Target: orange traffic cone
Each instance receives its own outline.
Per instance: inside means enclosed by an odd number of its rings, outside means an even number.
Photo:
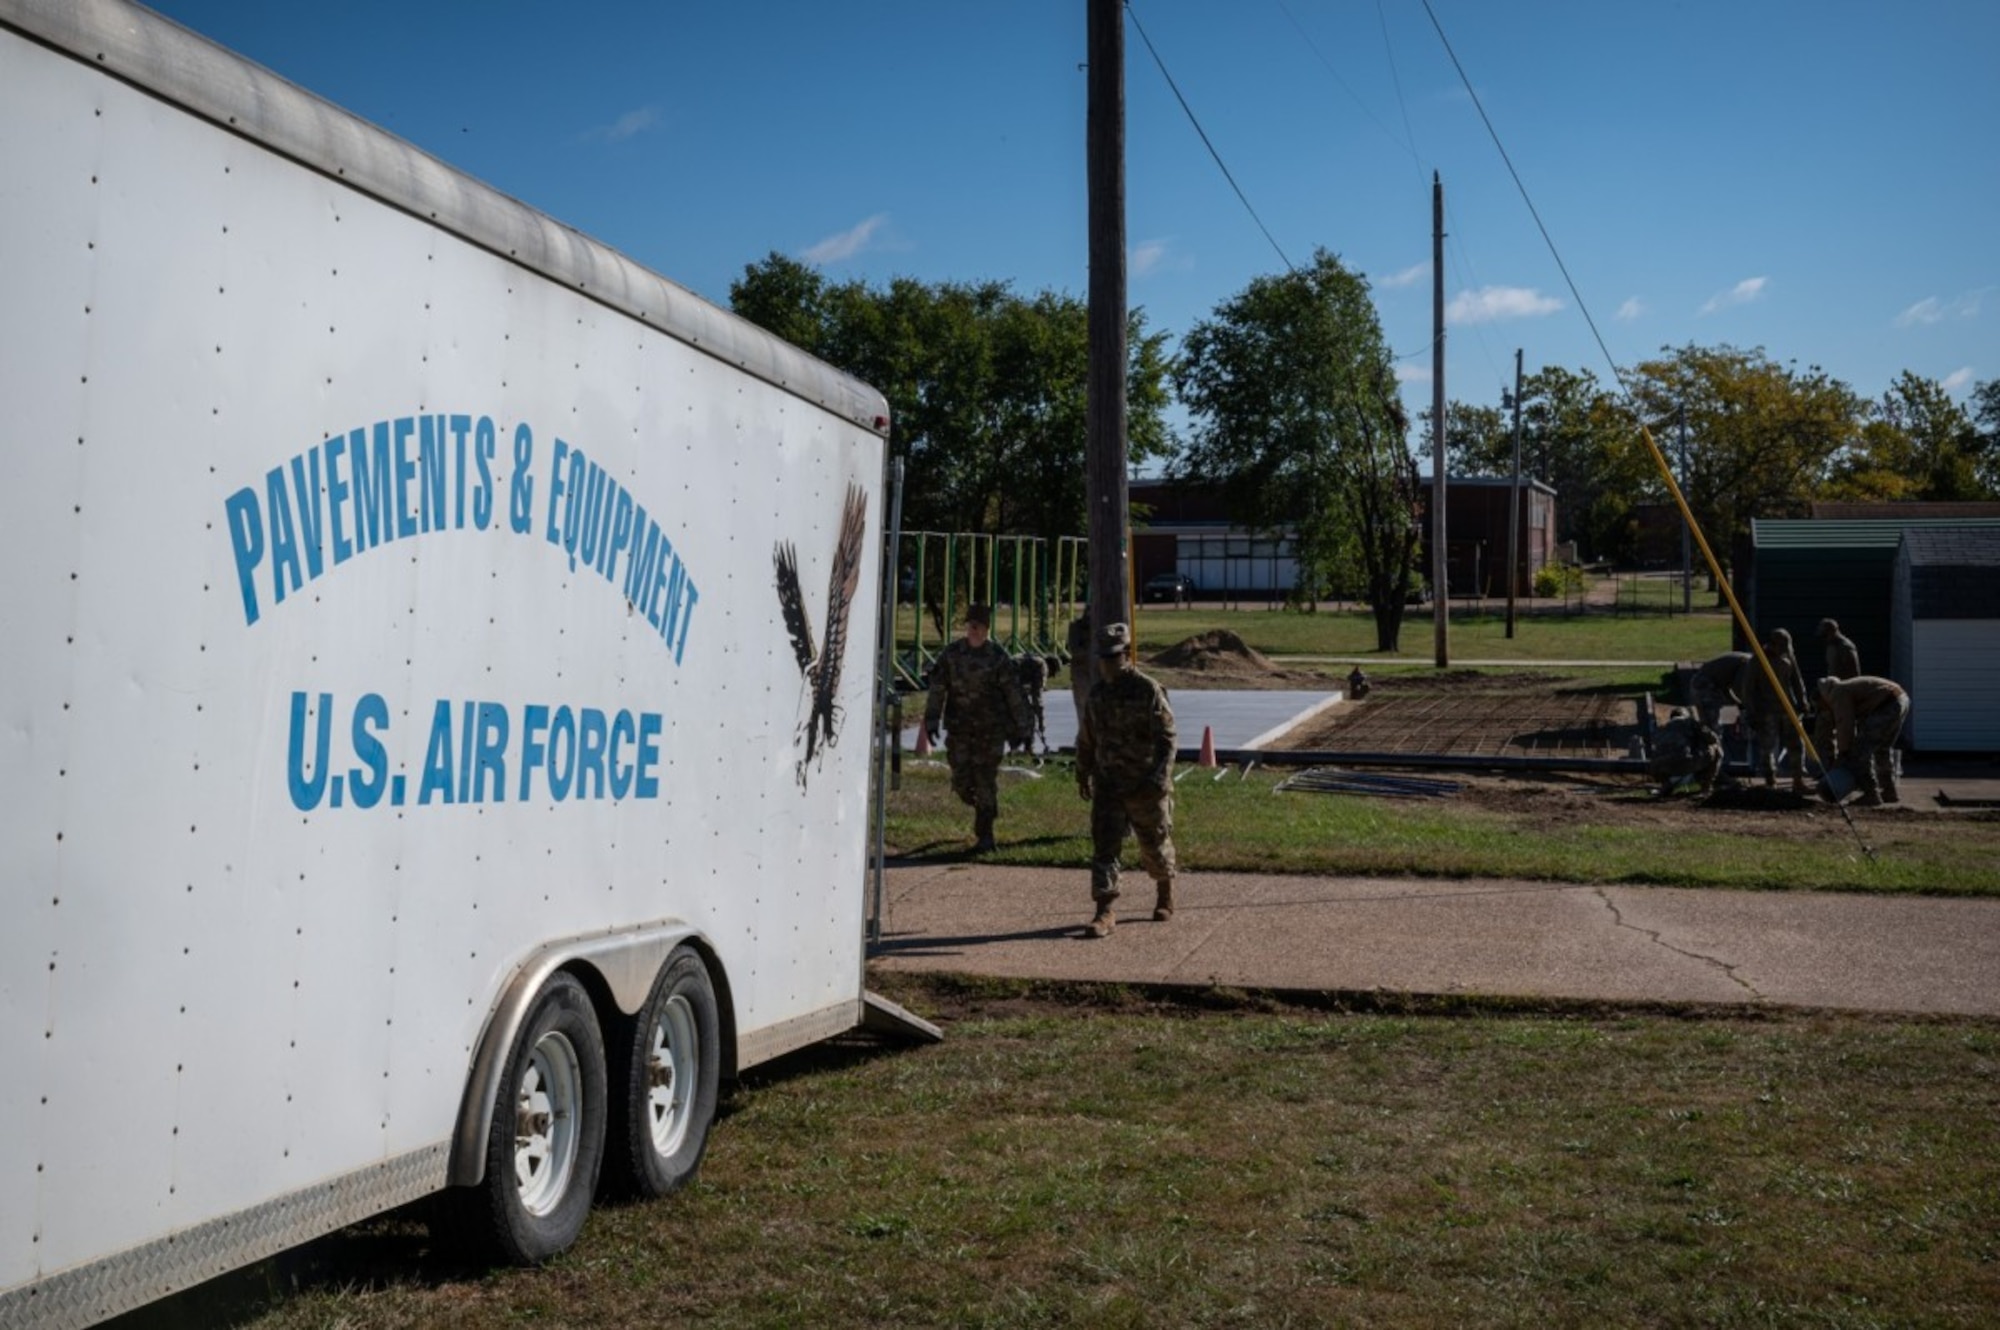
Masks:
[[[1204,768],[1216,768],[1218,764],[1213,737],[1212,726],[1205,726],[1197,765]]]
[[[926,726],[920,722],[914,746],[914,755],[918,757],[926,757],[931,755],[932,751]]]

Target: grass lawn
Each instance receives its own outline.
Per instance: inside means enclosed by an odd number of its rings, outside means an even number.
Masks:
[[[542,1271],[462,1269],[427,1256],[422,1225],[389,1220],[351,1230],[203,1295],[180,1304],[189,1325],[232,1296],[231,1323],[260,1327],[734,1326],[1094,1326],[1974,1326],[1991,1324],[2000,1293],[2000,1030],[1991,1023],[1800,1016],[1697,1020],[1646,1014],[1413,1016],[1315,1011],[1210,995],[1197,1006],[1158,1006],[1122,990],[1081,993],[883,975],[893,996],[919,1010],[949,1009],[945,1043],[916,1051],[824,1046],[754,1073],[731,1097],[699,1180],[674,1198],[598,1212],[578,1246]]]
[[[1623,613],[1595,607],[1588,613],[1564,609],[1560,602],[1544,603],[1517,612],[1515,637],[1507,638],[1504,601],[1485,601],[1475,610],[1455,601],[1449,616],[1448,650],[1453,659],[1641,661],[1701,661],[1730,649],[1731,627],[1727,611],[1713,608],[1713,595],[1696,595],[1694,614],[1669,613],[1653,591],[1643,608]],[[1328,606],[1311,613],[1262,608],[1230,608],[1198,602],[1184,609],[1144,604],[1134,612],[1140,652],[1147,656],[1196,635],[1220,628],[1236,633],[1253,649],[1273,657],[1321,656],[1356,657],[1384,663],[1402,660],[1430,666],[1435,660],[1435,633],[1430,607],[1409,607],[1402,622],[1398,653],[1379,653],[1372,613],[1349,606]],[[934,653],[951,639],[926,619],[923,631],[926,648]],[[897,619],[899,650],[911,645],[910,611],[906,606]],[[1002,642],[1009,641],[1010,617],[1003,606],[994,630]]]
[[[1449,619],[1448,650],[1452,659],[1638,661],[1661,662],[1708,659],[1730,649],[1730,620],[1726,611],[1708,610],[1691,615],[1590,613],[1566,615],[1558,611],[1517,617],[1515,637],[1507,638],[1504,603],[1489,602],[1481,612],[1454,608]],[[1142,607],[1136,618],[1141,654],[1153,653],[1199,633],[1227,628],[1264,655],[1277,657],[1322,655],[1410,661],[1430,666],[1435,660],[1435,631],[1428,607],[1411,611],[1402,624],[1399,653],[1377,653],[1373,615],[1361,610],[1324,610],[1309,614],[1274,610],[1226,610],[1197,605],[1185,610]]]
[[[1680,805],[1663,810],[1643,784],[1551,786],[1565,813],[1559,820],[1534,799],[1489,806],[1470,799],[1402,800],[1335,794],[1275,793],[1287,771],[1260,768],[1246,777],[1184,767],[1176,791],[1174,842],[1185,870],[1303,872],[1361,875],[1478,877],[1706,887],[1917,892],[1958,895],[2000,895],[2000,817],[1914,814],[1868,817],[1858,838],[1831,807],[1767,816],[1701,816]],[[1088,818],[1067,762],[1051,762],[1035,777],[1003,774],[1000,847],[991,862],[1071,867],[1089,862]],[[952,795],[943,764],[906,761],[900,790],[889,796],[887,839],[892,851],[916,857],[955,857],[969,847],[968,812]]]

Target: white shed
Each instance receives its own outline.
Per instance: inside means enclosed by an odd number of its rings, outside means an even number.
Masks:
[[[1896,557],[1891,605],[1891,674],[1910,690],[1913,705],[1905,742],[1914,749],[1933,752],[2000,752],[2000,631],[2000,528],[1947,525],[1905,529]]]

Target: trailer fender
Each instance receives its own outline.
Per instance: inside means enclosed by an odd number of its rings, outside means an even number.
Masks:
[[[634,1017],[647,1000],[656,975],[670,953],[683,942],[695,941],[713,968],[713,954],[690,925],[679,921],[665,921],[637,928],[549,942],[525,959],[502,989],[479,1039],[452,1138],[448,1182],[455,1186],[473,1186],[484,1182],[487,1134],[504,1075],[508,1054],[535,998],[551,975],[564,968],[587,967],[622,1014]],[[720,974],[715,975],[719,995],[723,992]]]

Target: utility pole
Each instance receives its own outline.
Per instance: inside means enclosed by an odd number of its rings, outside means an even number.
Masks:
[[[1519,532],[1521,508],[1521,426],[1522,350],[1517,348],[1514,388],[1510,399],[1513,414],[1512,437],[1512,479],[1511,483],[1507,570],[1507,594],[1506,639],[1514,639],[1516,624],[1516,584],[1519,573]]]
[[[1683,588],[1683,614],[1691,614],[1692,571],[1691,537],[1688,523],[1684,518],[1681,533]],[[1677,405],[1678,445],[1681,474],[1679,480],[1684,497],[1688,488],[1688,452],[1685,410],[1685,404]]]
[[[1125,259],[1125,146],[1123,0],[1088,0],[1087,34],[1088,344],[1086,431],[1090,611],[1095,631],[1130,618],[1129,581],[1126,367],[1127,289]]]
[[[1448,606],[1449,602],[1446,507],[1445,343],[1443,248],[1443,196],[1440,175],[1433,171],[1433,260],[1434,282],[1433,302],[1434,328],[1433,363],[1433,482],[1432,567],[1435,664],[1440,669],[1449,665]]]

